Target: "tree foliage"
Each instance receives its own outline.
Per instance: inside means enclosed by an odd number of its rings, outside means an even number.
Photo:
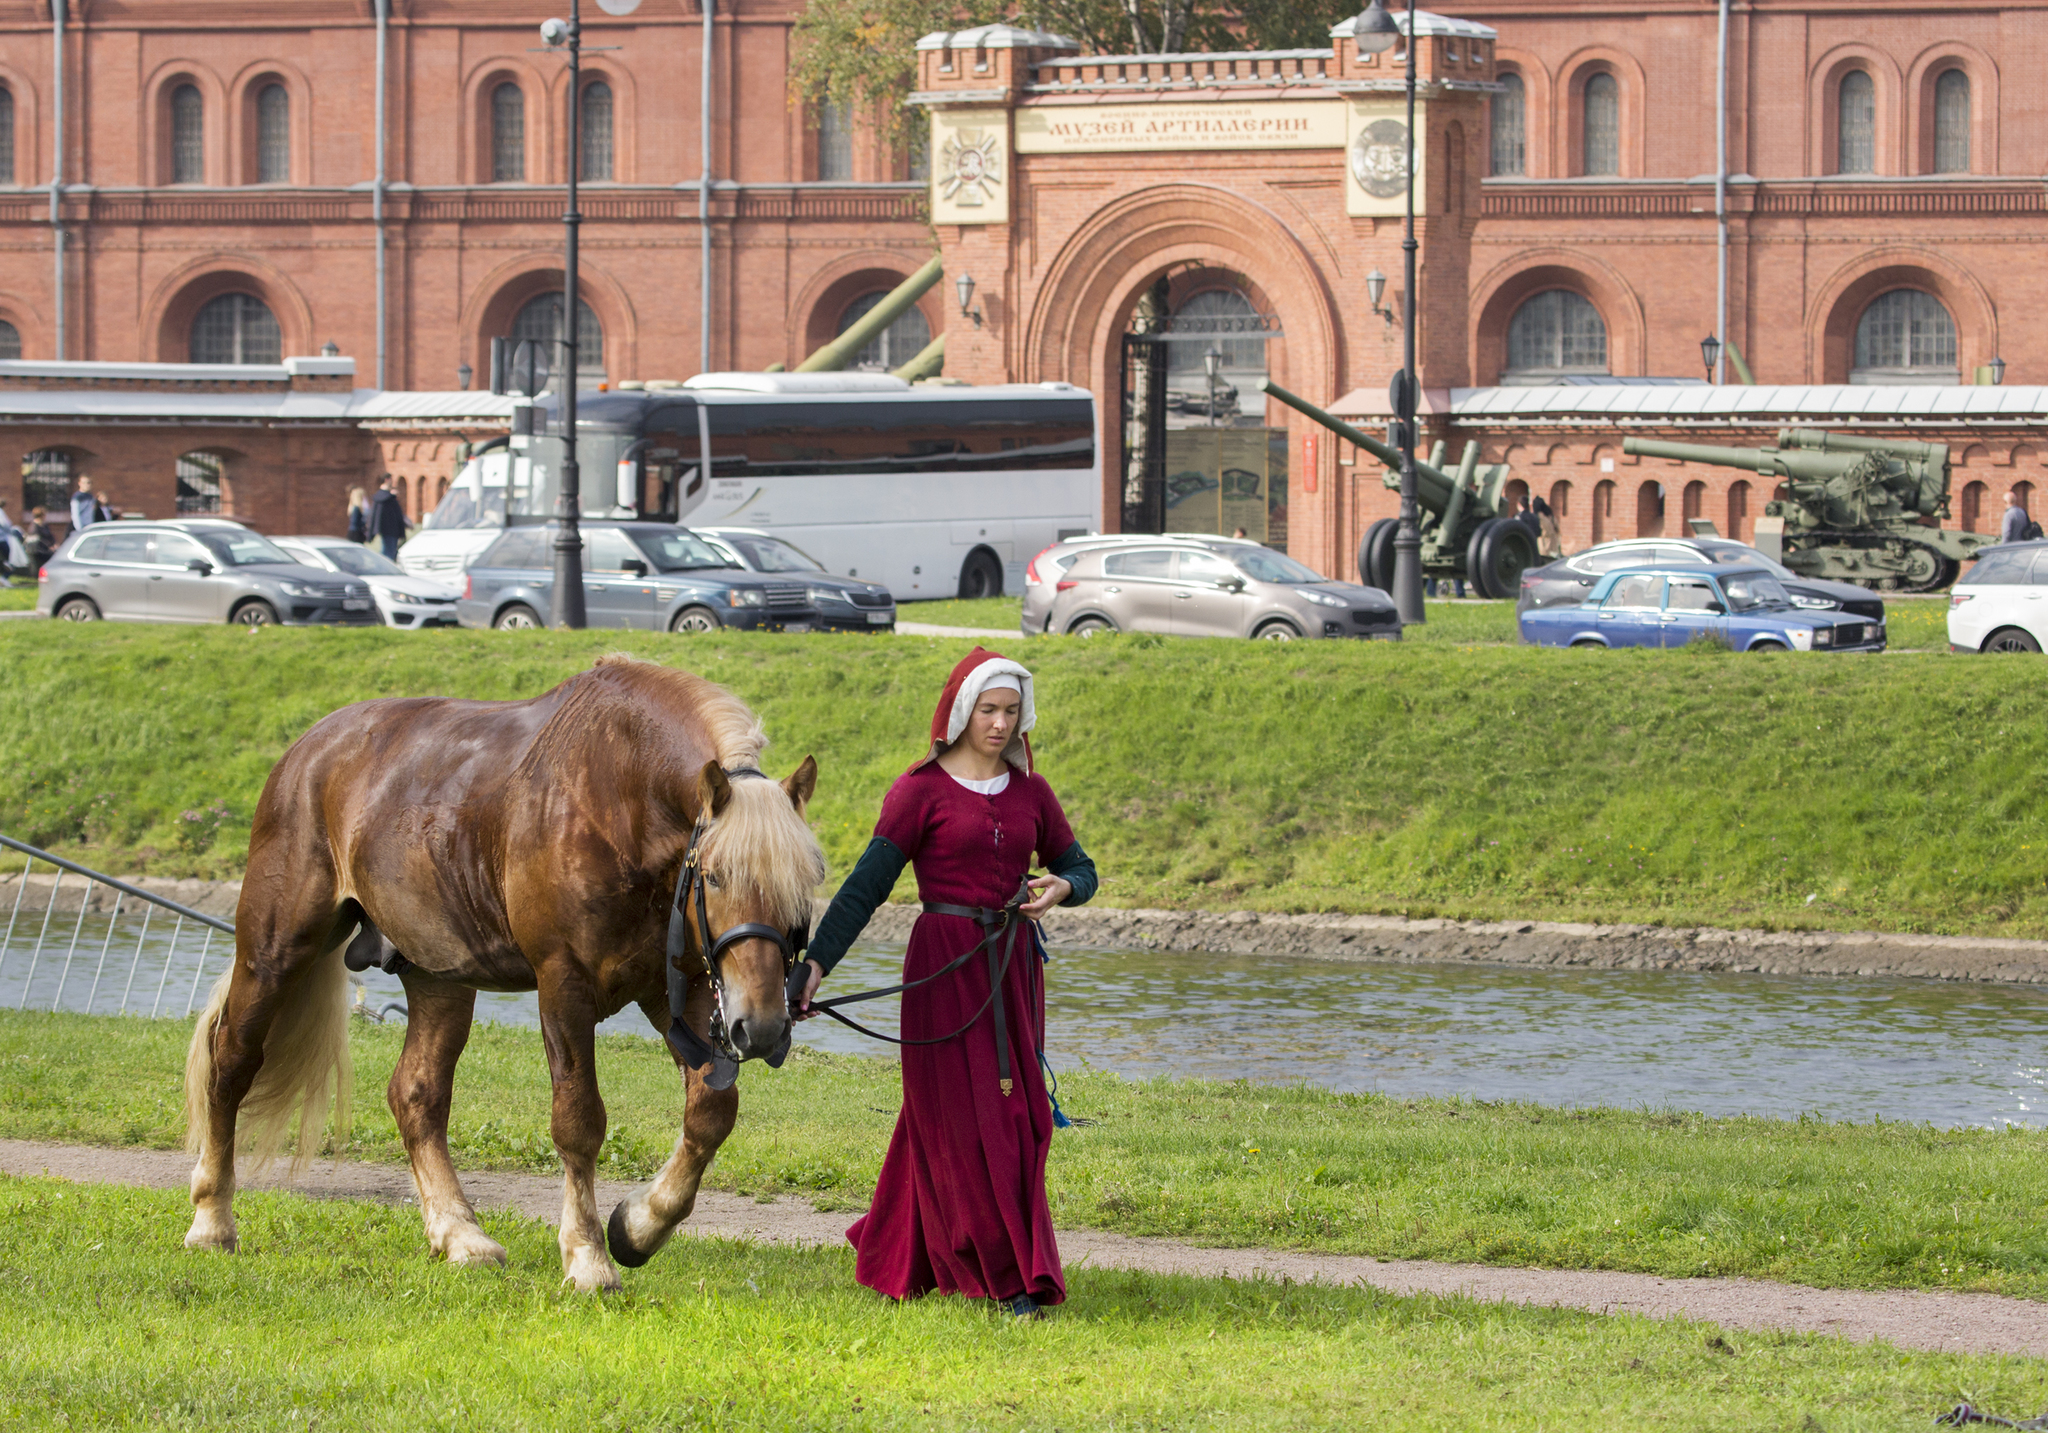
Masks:
[[[905,137],[909,116],[903,102],[916,83],[916,40],[927,34],[1007,21],[1071,37],[1089,54],[1142,54],[1326,47],[1329,27],[1359,9],[1356,0],[1020,0],[810,0],[796,27],[796,53],[790,81],[794,103],[830,103],[873,114],[896,142]]]

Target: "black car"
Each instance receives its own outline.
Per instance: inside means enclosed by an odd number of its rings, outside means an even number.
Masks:
[[[587,626],[595,628],[704,632],[726,627],[750,630],[809,631],[818,621],[808,585],[744,571],[728,555],[685,528],[673,524],[589,521],[581,522]],[[550,606],[555,524],[508,527],[469,567],[464,597],[457,604],[458,621],[465,627],[507,630],[545,626]]]
[[[1801,576],[1748,546],[1725,538],[1658,537],[1620,540],[1599,545],[1577,555],[1523,572],[1516,612],[1582,603],[1602,575],[1622,566],[1707,565],[1737,563],[1771,572],[1790,597],[1794,608],[1815,611],[1839,611],[1882,623],[1885,615],[1883,598],[1869,589],[1848,583]]]
[[[817,612],[817,625],[824,630],[860,631],[893,631],[897,614],[894,599],[888,587],[856,578],[834,576],[808,554],[787,541],[757,529],[732,527],[700,527],[691,529],[751,571],[788,580],[800,580],[809,584],[811,601]]]

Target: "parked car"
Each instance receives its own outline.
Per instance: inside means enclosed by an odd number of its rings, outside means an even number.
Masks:
[[[1267,640],[1336,637],[1400,639],[1402,628],[1392,600],[1377,589],[1328,580],[1285,555],[1249,541],[1216,538],[1154,539],[1084,547],[1065,568],[1044,630],[1082,636],[1104,631],[1145,631],[1188,636],[1256,637]]]
[[[1590,595],[1581,604],[1524,609],[1518,619],[1522,640],[1531,644],[1567,647],[1682,647],[1695,640],[1717,641],[1737,651],[1788,650],[1883,651],[1885,627],[1858,614],[1797,608],[1779,578],[1764,568],[1743,564],[1716,564],[1705,568],[1687,565],[1620,567],[1598,578]]]
[[[579,525],[584,546],[586,612],[589,627],[701,632],[730,627],[750,630],[807,631],[818,621],[808,583],[748,572],[709,542],[674,524],[585,521]],[[455,606],[464,627],[508,630],[544,626],[552,595],[554,524],[508,527],[468,568],[464,597]]]
[[[1088,533],[1061,539],[1042,550],[1027,563],[1021,602],[1020,625],[1023,636],[1035,636],[1047,631],[1053,602],[1066,569],[1086,550],[1100,546],[1113,546],[1189,539],[1164,538],[1156,534],[1112,534]]]
[[[690,528],[747,570],[773,576],[804,580],[809,586],[809,597],[817,613],[816,624],[820,629],[894,631],[897,613],[891,590],[881,584],[834,576],[808,554],[787,541],[756,529],[732,527]]]
[[[125,521],[96,524],[68,539],[40,570],[37,611],[72,622],[102,619],[198,623],[223,621],[244,626],[372,624],[380,620],[369,586],[360,580],[299,563],[270,540],[231,520],[214,518],[161,521]]]
[[[1980,549],[1976,559],[1952,587],[1947,620],[1950,651],[1993,652],[2041,652],[2048,643],[2048,541],[2031,541],[1997,545]]]
[[[461,588],[450,583],[411,575],[397,564],[362,545],[331,537],[286,537],[275,540],[282,551],[302,565],[361,579],[368,585],[382,619],[389,626],[414,630],[435,625],[456,625],[455,604],[461,595]]]
[[[1577,605],[1585,600],[1600,577],[1623,566],[1736,564],[1763,569],[1777,578],[1793,606],[1802,610],[1848,612],[1879,623],[1885,620],[1884,600],[1877,593],[1851,583],[1803,577],[1747,545],[1725,538],[1663,537],[1620,540],[1601,544],[1576,555],[1523,572],[1516,610]]]

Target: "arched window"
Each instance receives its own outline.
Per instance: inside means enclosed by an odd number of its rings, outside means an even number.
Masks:
[[[10,88],[0,85],[0,185],[11,185],[16,182],[15,165],[15,113],[14,98]]]
[[[1194,292],[1172,312],[1167,355],[1168,412],[1190,415],[1182,421],[1169,416],[1169,427],[1181,421],[1208,424],[1212,419],[1228,425],[1244,415],[1261,415],[1264,401],[1253,385],[1267,374],[1267,341],[1272,329],[1248,296],[1234,287],[1214,287]],[[1210,411],[1206,354],[1212,346],[1221,351],[1214,415]]]
[[[1607,332],[1598,310],[1582,295],[1563,289],[1551,289],[1537,294],[1524,302],[1511,319],[1508,331],[1508,363],[1501,381],[1510,384],[1537,384],[1568,374],[1604,374],[1608,372]]]
[[[529,301],[520,309],[513,322],[510,337],[513,344],[528,339],[543,343],[550,371],[559,370],[563,329],[563,295],[560,291],[541,295]],[[605,380],[604,337],[600,323],[588,303],[579,298],[577,332],[577,376],[579,388],[592,386]]]
[[[1949,68],[1936,79],[1934,93],[1933,170],[1937,174],[1968,173],[1970,168],[1971,93],[1968,75],[1961,68]]]
[[[853,176],[852,121],[850,106],[828,101],[818,108],[817,148],[818,158],[817,178],[822,181],[851,180]]]
[[[1642,482],[1638,490],[1636,537],[1649,537],[1662,536],[1664,529],[1665,494],[1663,485],[1653,480]]]
[[[1595,486],[1591,518],[1591,540],[1595,545],[1612,537],[1613,525],[1613,507],[1615,484],[1612,480],[1601,480]]]
[[[180,515],[196,515],[217,514],[223,511],[223,476],[221,460],[215,455],[203,452],[192,452],[179,457],[176,462],[176,483],[175,510]]]
[[[1866,174],[1875,172],[1876,133],[1875,84],[1867,71],[1850,70],[1841,77],[1838,89],[1837,174]]]
[[[1706,486],[1702,481],[1695,480],[1687,483],[1682,493],[1681,513],[1683,525],[1680,536],[1689,536],[1693,533],[1692,521],[1704,517],[1704,505]]]
[[[290,108],[288,92],[282,84],[273,83],[263,86],[257,97],[257,182],[266,184],[290,182]]]
[[[1601,72],[1590,76],[1586,82],[1583,95],[1583,174],[1591,176],[1618,175],[1620,171],[1620,111],[1618,82],[1612,74]]]
[[[599,79],[586,85],[582,92],[580,115],[582,138],[579,161],[583,179],[606,181],[614,179],[614,114],[613,95],[609,84]]]
[[[1503,71],[1498,79],[1503,88],[1491,97],[1491,173],[1498,176],[1526,174],[1526,92],[1523,77],[1511,71]]]
[[[853,369],[867,371],[887,371],[900,366],[915,356],[930,343],[932,337],[927,319],[914,304],[863,348],[849,366]],[[886,295],[881,291],[860,297],[849,305],[839,320],[837,332],[843,333],[872,310]]]
[[[245,293],[226,293],[211,300],[200,309],[190,329],[190,362],[213,364],[276,364],[282,361],[281,331],[274,315],[260,299]]]
[[[74,484],[74,466],[72,456],[63,450],[40,450],[27,453],[22,461],[22,513],[27,514],[40,507],[51,513],[65,513]]]
[[[1987,485],[1980,481],[1973,481],[1965,485],[1961,495],[1959,515],[1961,530],[1968,533],[1979,533],[1983,515],[1984,500],[1987,492]]]
[[[907,142],[907,178],[913,181],[929,181],[931,174],[930,149],[930,131],[927,122],[921,122],[912,126]]]
[[[1727,535],[1734,541],[1748,541],[1748,508],[1750,485],[1748,481],[1739,479],[1731,483],[1727,493]]]
[[[1552,483],[1548,499],[1553,515],[1561,525],[1570,513],[1570,496],[1572,485],[1567,479]]]
[[[497,85],[491,92],[491,182],[522,182],[526,176],[524,145],[524,94],[518,83],[507,81]]]
[[[0,361],[19,360],[22,356],[22,343],[18,328],[11,322],[0,320]]]
[[[2034,490],[2034,483],[2023,480],[2014,484],[2011,490],[2022,512],[2026,514],[2031,522],[2033,516],[2031,507]]]
[[[202,96],[197,87],[189,83],[178,85],[171,96],[171,182],[179,184],[204,183],[204,109]]]
[[[1851,384],[1886,384],[1909,383],[1952,385],[1958,382],[1956,334],[1952,316],[1935,296],[1915,289],[1896,289],[1879,296],[1864,311],[1857,325],[1853,367],[1850,377]]]

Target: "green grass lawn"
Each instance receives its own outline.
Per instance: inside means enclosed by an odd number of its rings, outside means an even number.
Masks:
[[[898,603],[898,621],[1002,631],[1016,637],[1020,628],[1021,597],[1004,596],[980,599],[947,599]]]
[[[34,609],[37,596],[37,587],[31,580],[17,579],[11,586],[0,588],[0,611],[28,611]]]
[[[2048,814],[2035,797],[2048,773],[2039,663],[1930,655],[1876,658],[1700,652],[1574,652],[1480,645],[1178,641],[1135,635],[1020,646],[1041,677],[1037,755],[1104,873],[1103,904],[1780,926],[2048,935]],[[822,770],[813,816],[837,873],[864,845],[884,790],[918,754],[935,695],[967,639],[793,636],[263,630],[0,623],[0,830],[125,870],[222,875],[238,871],[260,785],[285,746],[323,714],[362,697],[426,693],[507,698],[538,693],[614,649],[684,664],[730,685],[766,718],[776,772],[815,752]],[[215,801],[228,812],[218,828],[178,819]]]
[[[1056,1134],[1047,1186],[1058,1223],[1235,1247],[1267,1246],[1505,1265],[1629,1270],[1673,1277],[1744,1274],[1824,1287],[1969,1289],[2048,1299],[2048,1133],[1704,1117],[1671,1111],[1569,1110],[1457,1100],[1409,1100],[1237,1083],[1133,1080],[1063,1068],[1062,1104],[1093,1124]],[[0,1012],[0,1138],[171,1148],[181,1143],[184,1022]],[[710,1170],[708,1185],[745,1194],[797,1194],[830,1209],[865,1209],[901,1095],[891,1060],[826,1054],[801,1047],[782,1071],[746,1071],[739,1127]],[[458,1070],[450,1138],[460,1165],[554,1173],[546,1067],[537,1031],[481,1025]],[[609,1177],[645,1179],[666,1159],[682,1119],[682,1088],[657,1041],[626,1036],[599,1041],[599,1073],[610,1119],[601,1169]],[[356,1025],[356,1124],[344,1155],[396,1164],[404,1156],[382,1094],[402,1038],[397,1028]]]
[[[178,1246],[188,1217],[183,1194],[0,1178],[0,1314],[10,1332],[0,1372],[0,1421],[13,1428],[714,1429],[744,1433],[849,1428],[1077,1429],[1606,1428],[1917,1430],[1961,1398],[2008,1412],[2030,1412],[2048,1396],[2048,1368],[2036,1360],[1909,1353],[1812,1336],[1720,1332],[1714,1326],[1322,1287],[1071,1270],[1069,1304],[1052,1320],[1017,1324],[981,1305],[942,1296],[893,1305],[853,1283],[851,1253],[679,1238],[605,1300],[562,1292],[552,1229],[504,1214],[483,1217],[512,1260],[507,1270],[454,1270],[427,1257],[415,1210],[269,1194],[241,1196],[239,1255],[190,1254]]]

